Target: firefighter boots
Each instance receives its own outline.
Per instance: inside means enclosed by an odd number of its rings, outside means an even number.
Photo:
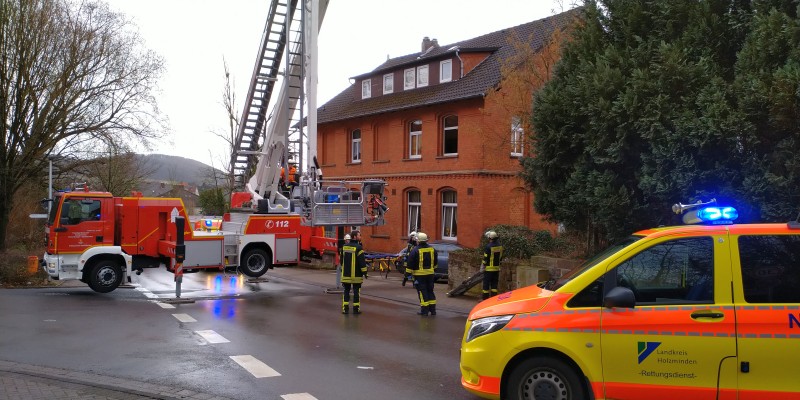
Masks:
[[[427,306],[421,306],[420,311],[416,314],[423,316],[428,316],[429,312],[429,310]]]
[[[433,304],[429,306],[430,315],[436,315],[436,306],[437,305]]]
[[[349,314],[349,306],[343,306],[342,313],[343,314]]]
[[[361,314],[360,309],[360,307],[358,306],[354,306],[353,309],[353,314]]]

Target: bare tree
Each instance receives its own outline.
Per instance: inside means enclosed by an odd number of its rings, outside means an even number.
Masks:
[[[134,142],[145,145],[163,133],[165,124],[159,113],[154,95],[157,80],[164,69],[162,58],[139,46],[142,41],[126,19],[110,11],[106,4],[95,0],[76,2],[65,0],[0,0],[0,129],[0,250],[5,249],[5,240],[13,196],[25,182],[46,170],[48,155],[57,154],[79,158],[87,158],[80,152],[85,144],[101,139],[107,143]]]
[[[104,149],[87,151],[87,153],[93,153],[98,155],[91,159],[80,159],[75,162],[74,171],[80,174],[84,181],[88,182],[90,188],[109,192],[116,196],[125,196],[140,187],[144,180],[155,172],[155,167],[146,165],[144,158],[138,155],[123,145],[112,141],[104,143]]]
[[[236,104],[236,95],[233,87],[234,83],[227,63],[223,58],[223,64],[225,76],[225,82],[222,93],[222,104],[225,111],[228,124],[228,131],[223,133],[221,132],[211,132],[216,136],[224,140],[229,148],[231,154],[235,151],[234,146],[240,122],[238,117],[239,113]],[[217,169],[212,159],[211,167],[206,175],[213,180],[215,188],[223,187],[225,195],[229,197],[233,189],[233,174],[229,158],[221,161],[221,169],[227,172],[227,177],[219,176]],[[220,184],[222,180],[224,184]]]

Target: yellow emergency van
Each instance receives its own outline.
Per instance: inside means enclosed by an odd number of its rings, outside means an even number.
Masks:
[[[611,247],[559,279],[505,293],[481,302],[470,313],[462,340],[460,368],[463,388],[482,397],[497,399],[599,399],[698,400],[734,399],[745,400],[800,399],[800,227],[800,221],[765,224],[733,224],[737,211],[709,202],[686,206],[678,204],[675,212],[687,212],[683,221],[703,224],[656,228],[639,232]]]

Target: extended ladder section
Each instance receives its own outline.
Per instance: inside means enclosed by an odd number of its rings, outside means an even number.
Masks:
[[[254,174],[258,162],[267,119],[267,114],[271,97],[281,71],[282,60],[290,38],[291,26],[299,24],[299,17],[295,18],[299,0],[272,0],[269,7],[267,20],[262,37],[242,116],[240,122],[230,163],[234,180],[234,185],[240,189],[244,187],[250,177]],[[299,39],[294,38],[295,48]]]
[[[248,107],[244,112],[231,165],[238,188],[244,187],[247,193],[233,193],[231,207],[243,209],[248,208],[257,213],[281,214],[300,213],[306,226],[383,225],[383,215],[387,210],[384,194],[385,181],[369,180],[361,182],[324,182],[316,159],[317,111],[316,94],[318,57],[317,46],[318,31],[327,9],[328,0],[272,0],[260,50],[247,99]],[[280,183],[282,167],[289,171],[287,163],[292,155],[300,156],[296,164],[306,163],[307,170],[301,169],[300,186],[293,188],[292,193],[282,192]],[[272,109],[268,117],[266,111],[272,95],[276,95]],[[307,153],[303,153],[303,141],[307,141]]]

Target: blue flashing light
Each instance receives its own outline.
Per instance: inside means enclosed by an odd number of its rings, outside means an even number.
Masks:
[[[697,216],[702,222],[719,224],[720,223],[730,223],[738,218],[738,211],[733,207],[728,206],[722,207],[718,207],[706,207],[697,211]]]
[[[211,228],[213,224],[213,223],[212,219],[206,219],[205,218],[204,223],[207,228]]]

